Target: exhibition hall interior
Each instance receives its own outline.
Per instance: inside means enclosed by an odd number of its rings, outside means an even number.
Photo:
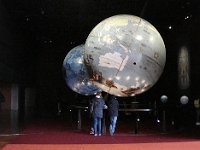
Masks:
[[[0,0],[0,149],[8,150],[18,148],[13,146],[24,144],[30,145],[45,144],[66,144],[60,149],[64,149],[67,144],[108,144],[122,144],[126,150],[125,144],[144,143],[175,142],[197,142],[200,136],[200,90],[199,86],[200,80],[200,2],[196,0],[70,0]],[[115,95],[119,103],[119,114],[116,129],[116,135],[111,138],[108,131],[109,127],[108,110],[104,108],[102,122],[102,137],[95,138],[90,134],[91,116],[89,108],[90,101],[100,91],[105,101]],[[67,149],[76,149],[75,146]],[[127,147],[128,150],[134,147]],[[97,145],[96,149],[101,149]]]

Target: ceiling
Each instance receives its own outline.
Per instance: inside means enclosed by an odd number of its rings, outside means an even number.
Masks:
[[[70,42],[70,44],[79,45],[77,44],[83,43],[94,26],[104,19],[111,16],[119,14],[130,14],[134,15],[139,16],[145,19],[155,26],[161,33],[167,34],[163,32],[168,32],[170,25],[174,31],[182,24],[187,21],[188,22],[197,18],[199,18],[200,10],[200,2],[197,0],[167,0],[163,1],[157,0],[55,0],[19,0],[2,0],[2,4],[4,5],[12,19],[16,24],[15,28],[21,31],[26,36],[31,39],[32,43],[42,44],[65,43]]]

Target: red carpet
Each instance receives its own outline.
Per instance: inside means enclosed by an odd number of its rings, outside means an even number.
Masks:
[[[79,131],[75,130],[75,127],[69,127],[69,124],[68,124],[61,122],[55,122],[47,121],[45,122],[39,122],[33,123],[26,127],[15,139],[10,142],[13,144],[109,144],[130,143],[147,143],[168,142],[172,142],[191,141],[195,141],[199,139],[200,138],[194,137],[189,137],[181,135],[176,135],[155,133],[150,133],[146,131],[146,133],[145,134],[141,133],[138,134],[130,133],[131,129],[126,129],[126,131],[116,131],[116,133],[114,136],[110,136],[107,132],[107,134],[100,137],[93,137],[95,136],[89,134],[89,131],[85,130]]]
[[[150,143],[124,144],[58,144],[60,145],[52,144],[9,144],[4,147],[3,150],[133,150],[131,149],[140,150],[183,150],[199,150],[200,144],[200,142],[175,142],[171,143]]]
[[[152,149],[156,149],[169,150],[173,149],[180,150],[178,149],[185,150],[196,149],[200,147],[200,136],[191,136],[180,134],[162,134],[154,132],[148,133],[150,132],[143,131],[143,133],[135,134],[128,132],[131,128],[121,131],[123,130],[118,129],[115,135],[111,137],[108,133],[100,137],[94,137],[93,135],[89,135],[89,131],[84,130],[80,131],[75,130],[76,126],[72,127],[69,124],[61,122],[56,122],[48,121],[42,122],[36,122],[31,124],[24,128],[22,132],[13,139],[10,144],[7,144],[2,150],[36,150],[40,149],[45,150],[73,150],[77,149],[80,150],[91,149],[100,150],[98,149],[105,150],[103,149],[113,150],[124,149],[122,150],[137,148],[137,150]]]
[[[13,144],[108,144],[129,143],[147,143],[168,142],[173,142],[192,141],[196,141],[199,139],[193,138],[187,138],[178,136],[164,135],[157,135],[151,134],[153,135],[148,135],[140,134],[142,135],[128,134],[117,134],[114,136],[105,135],[100,137],[95,137],[85,132],[65,131],[56,132],[55,133],[49,132],[50,133],[43,132],[39,132],[25,133],[21,135],[20,135],[11,142]]]

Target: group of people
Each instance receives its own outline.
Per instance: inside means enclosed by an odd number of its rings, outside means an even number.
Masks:
[[[91,101],[90,106],[90,112],[93,120],[92,121],[91,129],[90,134],[94,134],[94,136],[101,136],[102,134],[101,121],[103,117],[103,110],[106,109],[108,110],[109,117],[110,121],[109,130],[111,136],[113,136],[114,135],[117,121],[118,115],[119,104],[117,98],[115,96],[111,96],[106,102],[99,91]]]

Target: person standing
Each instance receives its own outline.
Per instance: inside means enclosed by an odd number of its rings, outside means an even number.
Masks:
[[[95,136],[101,136],[102,131],[101,130],[101,120],[103,117],[103,109],[107,109],[107,104],[106,106],[105,101],[100,92],[98,92],[94,98],[92,100],[92,107],[91,105],[93,119],[94,135]]]
[[[111,136],[113,136],[115,132],[116,125],[118,116],[119,104],[117,98],[114,96],[112,96],[108,101],[107,103],[108,107],[108,111],[110,120],[109,131]]]

